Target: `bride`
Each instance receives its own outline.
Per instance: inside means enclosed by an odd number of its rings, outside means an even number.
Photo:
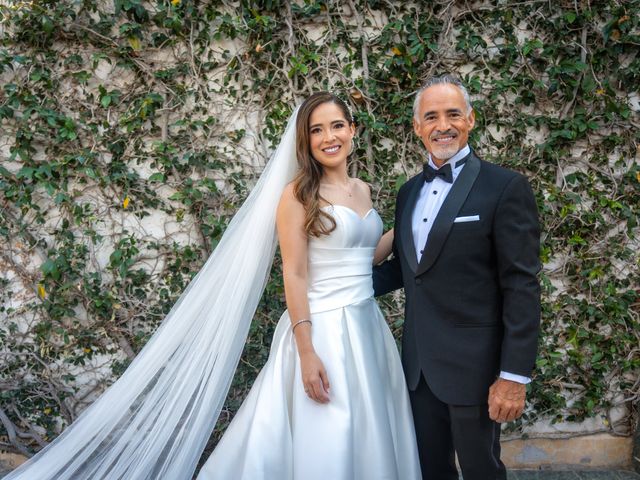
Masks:
[[[364,182],[347,176],[347,158],[352,148],[354,128],[350,112],[341,99],[329,93],[317,93],[308,98],[299,109],[296,122],[297,154],[300,170],[294,181],[285,187],[277,212],[277,226],[282,256],[287,309],[276,328],[269,358],[243,405],[199,475],[198,480],[246,479],[355,480],[393,479],[406,480],[420,478],[412,419],[403,373],[394,340],[373,297],[371,272],[373,263],[380,263],[391,251],[391,239],[388,234],[381,242],[382,221],[372,208],[369,188]]]
[[[220,243],[153,336],[121,378],[53,442],[9,476],[5,480],[74,479],[189,479],[212,430],[230,385],[252,317],[265,284],[275,248],[275,225],[280,242],[287,307],[274,333],[269,359],[221,441],[199,473],[198,480],[311,480],[316,479],[369,480],[382,479],[408,480],[421,478],[408,395],[395,342],[373,297],[371,267],[391,253],[392,232],[381,237],[382,221],[372,206],[368,185],[347,175],[347,164],[355,130],[348,106],[334,94],[320,92],[309,97],[293,114],[279,146],[251,194],[232,221]]]

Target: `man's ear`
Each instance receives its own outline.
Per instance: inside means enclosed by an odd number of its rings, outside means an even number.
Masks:
[[[419,129],[419,124],[414,115],[413,119],[413,123],[414,133],[418,136],[420,136]]]
[[[472,129],[475,125],[475,111],[472,109],[469,114],[468,116],[468,120],[470,125],[470,129]]]

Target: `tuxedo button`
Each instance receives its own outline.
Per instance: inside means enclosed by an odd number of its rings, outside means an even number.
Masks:
[[[421,285],[422,283],[422,279],[418,278],[416,279],[415,280],[415,284],[417,285]]]
[[[423,222],[427,222],[427,218],[423,218],[422,220]]]
[[[438,193],[435,189],[432,193],[434,194],[434,195]]]

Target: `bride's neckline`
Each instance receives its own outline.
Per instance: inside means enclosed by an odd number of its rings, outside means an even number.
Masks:
[[[352,208],[344,205],[338,204],[331,204],[323,206],[320,208],[331,208],[340,207],[356,215],[362,220],[364,220],[370,213],[374,211],[374,208],[371,208],[368,210],[362,215],[358,212]]]

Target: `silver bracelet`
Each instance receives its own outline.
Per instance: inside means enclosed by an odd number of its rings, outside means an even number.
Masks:
[[[303,323],[307,323],[312,324],[311,320],[309,319],[303,319],[296,321],[292,326],[292,333],[294,333],[297,326]]]

